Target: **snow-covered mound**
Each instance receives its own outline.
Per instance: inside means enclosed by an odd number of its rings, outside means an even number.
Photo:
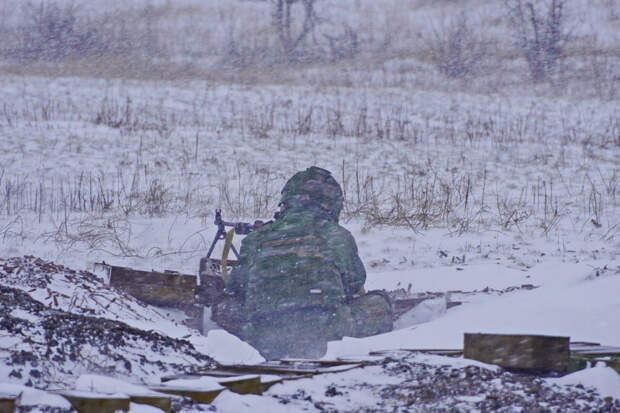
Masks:
[[[144,327],[143,322],[154,322],[161,325],[162,321],[169,321],[158,311],[152,307],[146,305],[133,297],[105,284],[103,280],[96,275],[86,271],[76,271],[68,267],[31,256],[5,258],[0,258],[0,284],[17,288],[27,292],[31,297],[47,306],[75,314],[94,316],[117,320],[122,320],[137,328]]]
[[[620,289],[620,269],[605,267],[593,270],[590,263],[551,261],[522,272],[523,282],[529,282],[539,287],[534,289],[516,289],[504,294],[481,293],[462,296],[463,304],[447,311],[431,307],[432,303],[416,308],[415,317],[399,320],[401,329],[384,334],[365,338],[347,338],[329,343],[326,358],[366,354],[371,351],[404,348],[412,349],[463,348],[463,334],[479,332],[501,334],[534,334],[568,336],[573,341],[595,342],[616,346],[620,343],[620,331],[617,327],[620,304],[617,293]],[[489,265],[485,269],[499,280],[512,271]],[[431,284],[437,272],[426,274],[420,269],[416,279],[420,284]],[[476,278],[472,276],[472,285],[477,288]],[[467,272],[451,270],[457,274]],[[462,284],[468,280],[459,280]]]
[[[135,381],[155,381],[162,375],[186,372],[200,366],[214,366],[213,359],[199,352],[187,341],[168,337],[155,332],[136,329],[122,322],[96,317],[75,314],[53,309],[40,303],[21,290],[0,285],[0,380],[20,383],[45,388],[71,385],[78,374],[96,373],[129,378]]]
[[[210,332],[206,337],[195,330],[175,321],[173,316],[166,314],[166,310],[148,305],[129,295],[104,283],[97,275],[86,271],[76,271],[68,267],[31,256],[0,259],[0,285],[16,288],[28,293],[30,297],[51,309],[56,309],[72,314],[98,317],[119,321],[137,329],[159,333],[165,336],[189,341],[198,352],[212,357],[223,363],[257,363],[264,360],[257,351],[247,344],[222,330]]]

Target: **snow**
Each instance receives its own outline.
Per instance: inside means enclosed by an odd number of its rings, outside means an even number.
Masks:
[[[544,334],[548,335],[569,336],[572,341],[584,341],[614,344],[620,343],[620,332],[617,328],[616,314],[620,314],[620,300],[616,297],[620,287],[620,276],[590,278],[591,266],[587,263],[546,262],[527,271],[528,281],[541,286],[533,290],[517,291],[499,296],[482,294],[473,296],[464,304],[448,310],[445,315],[430,321],[380,335],[366,338],[347,338],[329,343],[326,360],[341,356],[360,355],[377,350],[405,348],[410,349],[458,349],[463,347],[463,333]],[[501,279],[504,272],[490,265],[486,271]],[[431,312],[431,318],[438,314]],[[506,271],[510,277],[512,271]]]
[[[206,344],[202,347],[204,352],[214,358],[222,364],[256,364],[265,361],[258,351],[235,336],[222,329],[208,330]]]
[[[224,413],[235,413],[245,411],[250,411],[258,413],[287,413],[292,411],[289,406],[280,403],[275,399],[268,397],[253,395],[240,395],[227,390],[219,394],[215,400],[211,404],[217,409],[216,411]]]
[[[261,377],[258,375],[242,375],[240,376],[231,377],[223,378],[219,378],[217,379],[219,383],[223,383],[232,382],[239,380],[247,380],[259,378]]]
[[[161,396],[164,394],[150,390],[145,386],[129,383],[125,381],[114,378],[103,376],[87,374],[88,375],[82,375],[76,380],[75,387],[76,390],[88,391],[101,393],[118,394],[125,394],[133,396],[150,396],[154,397]]]
[[[470,366],[474,366],[482,368],[487,370],[494,371],[498,371],[500,368],[497,366],[484,363],[474,360],[466,359],[461,357],[459,358],[435,355],[427,354],[420,353],[415,355],[413,359],[422,363],[438,366],[450,366],[456,368],[460,368]]]
[[[405,313],[394,322],[394,330],[400,330],[418,324],[429,322],[442,316],[446,311],[446,299],[444,298],[429,299],[424,301]]]
[[[98,399],[127,399],[130,397],[124,393],[101,393],[88,389],[90,390],[77,390],[63,391],[63,393],[69,396],[77,397],[81,398]]]
[[[198,378],[186,379],[176,379],[167,381],[160,386],[164,387],[177,388],[188,389],[192,389],[200,391],[208,391],[219,390],[225,388],[219,384],[219,380],[213,377],[207,376],[202,376]]]
[[[487,287],[499,289],[533,282],[526,278],[527,274],[519,270],[492,266],[480,264],[472,265],[455,266],[434,268],[415,268],[404,271],[381,271],[373,274],[367,281],[365,286],[367,290],[380,289],[392,290],[405,287],[411,282],[416,291],[444,292],[454,290],[470,291]]]
[[[157,408],[153,406],[142,404],[130,402],[130,408],[128,412],[129,413],[162,413],[162,410]]]
[[[611,397],[620,400],[620,375],[612,368],[601,365],[596,366],[572,373],[559,378],[547,379],[548,384],[561,386],[568,385],[580,385],[593,388],[603,397]]]
[[[299,389],[303,389],[304,393],[299,397],[302,399],[309,397],[314,401],[327,401],[333,407],[335,400],[325,394],[325,389],[330,386],[349,385],[347,392],[337,397],[337,403],[338,409],[345,411],[356,411],[360,409],[364,406],[373,406],[377,401],[377,396],[368,390],[368,386],[397,384],[400,380],[395,377],[387,376],[381,372],[380,368],[376,366],[372,366],[361,369],[355,369],[340,373],[324,374],[316,376],[311,379],[307,379],[288,381],[275,385],[267,391],[267,396],[272,396],[280,394],[295,394]]]
[[[66,409],[71,408],[71,404],[63,397],[30,387],[11,383],[0,382],[0,394],[18,395],[17,404],[19,406],[46,406]]]
[[[40,321],[40,318],[26,311],[20,309],[16,309],[11,312],[11,316],[29,321],[33,323]]]

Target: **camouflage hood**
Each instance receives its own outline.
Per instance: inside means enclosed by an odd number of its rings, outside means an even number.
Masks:
[[[281,213],[286,214],[290,212],[301,212],[306,213],[311,212],[318,218],[323,218],[332,221],[338,222],[339,215],[343,207],[343,193],[341,187],[327,170],[313,166],[305,170],[294,175],[285,185],[282,191],[281,204]]]

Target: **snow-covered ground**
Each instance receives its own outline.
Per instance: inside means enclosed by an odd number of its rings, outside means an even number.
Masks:
[[[49,309],[69,312],[72,321],[91,316],[172,339],[170,347],[148,357],[169,357],[162,371],[182,371],[203,354],[223,363],[255,363],[263,360],[254,349],[222,330],[212,329],[203,336],[175,321],[172,311],[150,307],[110,289],[81,271],[94,271],[93,262],[194,273],[214,234],[213,210],[222,207],[225,220],[269,219],[277,208],[281,187],[294,172],[315,165],[331,170],[345,191],[345,209],[340,222],[353,233],[368,274],[365,288],[446,293],[463,304],[447,310],[445,298],[428,301],[401,317],[394,332],[361,339],[346,338],[330,343],[326,358],[366,356],[370,350],[461,348],[464,332],[525,333],[569,336],[573,340],[620,346],[620,200],[620,105],[617,98],[602,100],[578,89],[591,80],[552,86],[522,84],[528,76],[515,74],[522,62],[508,61],[504,69],[471,79],[472,86],[443,78],[421,57],[407,48],[411,39],[419,40],[428,22],[438,24],[461,5],[409,0],[399,10],[388,1],[381,7],[364,1],[331,3],[353,28],[368,27],[366,34],[378,45],[394,34],[388,59],[376,65],[363,60],[330,66],[313,65],[281,75],[244,74],[239,82],[200,79],[156,80],[0,74],[0,285],[21,290]],[[224,391],[213,404],[218,411],[373,410],[408,408],[384,400],[403,400],[397,389],[429,367],[438,378],[453,368],[464,374],[473,363],[464,359],[438,358],[416,354],[400,358],[412,377],[387,364],[273,386],[266,396],[241,396]],[[175,45],[184,29],[190,55],[235,35],[240,42],[262,31],[265,23],[256,16],[269,15],[264,2],[209,3],[187,0],[176,10],[170,2],[153,2]],[[589,41],[617,57],[619,28],[612,1],[580,1],[570,17],[579,39],[569,52],[578,67],[590,67],[590,56],[580,56]],[[619,375],[602,365],[561,378],[528,382],[510,391],[510,378],[492,367],[474,364],[478,373],[515,394],[558,386],[543,403],[554,403],[566,383],[567,401],[584,397],[574,385],[594,386],[601,396],[620,398]],[[8,364],[0,365],[0,393],[20,393],[23,406],[45,403],[65,409],[61,399],[21,387],[28,377],[16,378]],[[501,9],[473,1],[468,17],[488,27],[488,35],[502,34]],[[465,392],[456,398],[432,398],[435,407],[471,409],[487,396]],[[252,23],[227,26],[204,23],[205,28],[193,32],[197,10],[209,10],[208,19],[252,18]],[[30,351],[41,344],[10,336],[0,336],[0,360],[18,349]],[[39,320],[25,307],[9,315],[41,338],[43,332],[29,325]],[[11,260],[27,254],[62,265],[48,281],[34,258]],[[18,12],[0,0],[0,20],[9,22]],[[82,364],[75,374],[60,372],[56,378],[65,385],[87,371]],[[148,382],[148,370],[135,369],[125,380]],[[143,0],[109,3],[108,7],[141,8]],[[178,353],[183,339],[196,351],[187,360]],[[5,270],[13,263],[28,264],[22,273]],[[509,42],[505,36],[497,47],[509,56]],[[128,346],[130,362],[137,363],[136,346]],[[526,396],[513,402],[527,410]],[[210,41],[200,46],[193,36],[202,36]],[[611,88],[619,73],[611,66]],[[75,2],[88,10],[93,2]],[[132,404],[132,412],[149,410]]]

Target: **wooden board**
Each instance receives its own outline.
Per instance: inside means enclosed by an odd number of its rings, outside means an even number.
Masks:
[[[198,377],[206,376],[225,379],[231,379],[243,377],[239,372],[222,370],[221,368],[216,370],[209,370],[208,373],[192,374],[185,374],[165,377],[161,378],[162,382],[178,379],[195,379]],[[274,385],[284,381],[284,377],[273,375],[259,375],[259,393],[255,393],[255,389],[249,393],[261,394]],[[242,394],[248,394],[242,386],[239,387],[234,384],[226,385],[226,382],[218,382],[222,385],[234,392]],[[304,375],[302,376],[286,376],[287,380],[299,378],[305,378],[310,376]],[[251,387],[255,385],[254,383],[250,382]]]
[[[547,372],[566,372],[568,368],[570,355],[569,350],[569,337],[534,335],[522,335],[465,333],[464,340],[464,357],[486,363],[499,365],[504,368],[511,369]]]
[[[261,383],[260,377],[257,375],[251,375],[249,376],[233,376],[225,378],[221,378],[218,383],[232,391],[239,394],[256,394],[258,395],[262,394]]]
[[[324,360],[307,359],[289,358],[286,358],[278,360],[281,365],[303,365],[308,363],[315,364],[322,367],[344,366],[348,365],[359,364],[362,362],[358,359],[350,360],[346,359]]]
[[[167,307],[183,308],[190,304],[194,303],[196,291],[196,276],[174,272],[143,271],[124,267],[112,266],[106,264],[110,274],[110,285],[119,289],[135,297],[148,304]]]
[[[200,390],[193,388],[185,388],[178,386],[173,387],[169,386],[162,385],[160,386],[156,386],[148,387],[152,390],[168,394],[177,395],[188,397],[194,400],[199,403],[203,403],[207,404],[212,402],[224,389],[208,390]]]
[[[16,405],[16,398],[14,397],[8,397],[0,395],[0,413],[14,413]]]
[[[130,395],[130,401],[135,403],[151,405],[167,413],[171,413],[171,397],[162,396],[158,396]]]
[[[261,385],[261,390],[263,393],[265,392],[274,385],[277,384],[284,382],[283,378],[274,379],[266,381],[264,381],[261,377],[261,382],[260,387]]]
[[[571,354],[578,354],[584,356],[600,357],[609,356],[616,356],[620,357],[620,347],[609,346],[605,345],[601,345],[598,343],[593,343],[575,342],[570,344],[570,348]]]
[[[599,360],[603,362],[607,365],[607,366],[613,369],[620,375],[620,356],[619,358],[615,358],[610,360],[604,360],[606,359]]]
[[[427,297],[402,298],[392,298],[392,307],[395,319],[396,319],[405,313],[418,305],[424,301],[429,299],[436,298],[431,296]]]
[[[417,352],[431,354],[435,355],[450,356],[460,356],[463,354],[463,350],[459,349],[399,349],[395,350],[384,350],[372,351],[368,354],[371,356],[389,356],[394,353],[403,352]]]
[[[285,380],[289,376],[307,376],[330,373],[342,372],[357,368],[362,367],[364,363],[353,363],[345,362],[339,365],[322,366],[319,364],[311,362],[301,362],[293,364],[277,362],[266,362],[254,365],[229,365],[221,366],[221,370],[232,372],[239,374],[254,374],[281,375]],[[208,370],[201,372],[196,373],[209,374]]]
[[[69,401],[78,413],[114,413],[119,410],[126,412],[129,411],[130,403],[129,397],[125,397],[99,394],[76,391],[71,392],[60,392],[58,393]]]
[[[254,365],[221,365],[215,369],[200,369],[189,374],[161,377],[162,382],[178,379],[196,378],[202,376],[208,376],[222,379],[217,382],[233,391],[242,394],[260,394],[275,384],[284,381],[308,378],[318,374],[338,373],[362,367],[366,364],[364,361],[312,360],[289,359],[285,360],[266,362]],[[268,378],[263,381],[261,376]],[[152,388],[158,391],[159,388]]]

